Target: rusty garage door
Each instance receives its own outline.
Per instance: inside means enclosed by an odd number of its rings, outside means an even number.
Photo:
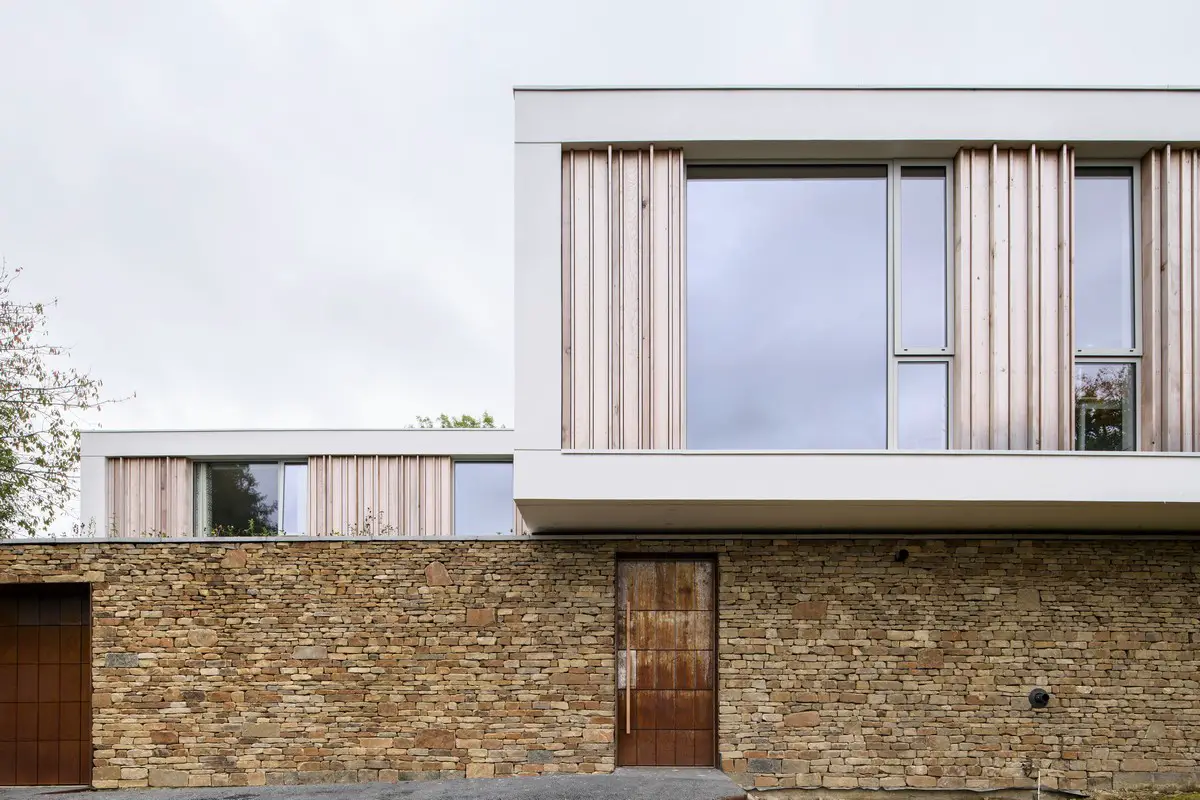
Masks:
[[[617,579],[617,761],[619,766],[714,766],[716,746],[715,705],[715,565],[711,559],[639,559],[618,560]]]
[[[0,785],[85,785],[90,783],[91,754],[90,625],[88,586],[79,584],[0,585]]]

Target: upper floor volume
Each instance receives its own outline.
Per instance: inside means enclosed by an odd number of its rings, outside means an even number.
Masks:
[[[1185,527],[1200,521],[1196,452],[1200,443],[1200,92],[1189,90],[1014,89],[519,89],[516,93],[516,500],[530,528],[687,527]]]

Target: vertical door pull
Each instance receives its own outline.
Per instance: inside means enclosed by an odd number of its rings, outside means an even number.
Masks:
[[[633,680],[633,675],[631,665],[631,653],[632,649],[631,630],[631,602],[627,593],[626,624],[626,647],[625,654],[626,666],[626,707],[625,711],[626,731],[627,735],[631,733],[631,687]]]

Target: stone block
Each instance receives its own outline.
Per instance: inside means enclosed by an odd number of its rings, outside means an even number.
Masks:
[[[528,763],[537,764],[548,764],[553,762],[554,758],[554,752],[547,750],[529,750],[527,757]]]
[[[792,619],[799,619],[816,620],[823,619],[827,614],[829,604],[825,601],[811,601],[798,603],[792,606]]]
[[[198,628],[189,631],[187,637],[189,645],[193,647],[211,647],[216,645],[219,640],[217,633],[213,630]]]
[[[496,616],[495,609],[490,608],[479,608],[467,609],[466,614],[466,624],[471,627],[481,627],[494,624],[496,620]]]
[[[812,727],[818,725],[820,721],[820,716],[818,711],[805,711],[785,715],[783,720],[785,725],[792,728],[803,728]]]
[[[256,722],[244,725],[242,729],[242,736],[248,738],[279,738],[281,735],[281,726],[279,723],[263,722]]]
[[[1041,603],[1040,590],[1033,587],[1025,587],[1017,590],[1016,594],[1017,606],[1019,610],[1037,610],[1041,608]]]
[[[292,658],[299,660],[323,660],[328,658],[328,650],[326,646],[322,645],[302,645],[294,648]]]
[[[747,761],[747,771],[754,774],[777,774],[782,772],[782,760],[774,758],[749,758]]]
[[[414,745],[418,748],[434,750],[454,750],[456,737],[453,731],[442,729],[425,729],[417,732]]]
[[[466,770],[466,778],[489,778],[495,776],[495,765],[491,763],[472,763],[467,765]]]
[[[440,561],[434,561],[425,568],[426,581],[429,586],[447,586],[454,584],[446,568]]]
[[[938,648],[925,648],[918,651],[917,666],[920,668],[942,668],[944,665],[944,651]]]
[[[105,666],[113,668],[136,668],[139,664],[138,653],[118,652],[111,652],[106,654],[105,659]]]
[[[246,566],[248,559],[248,554],[244,549],[238,548],[228,550],[221,562],[222,569],[241,569]]]
[[[183,771],[168,769],[159,769],[151,768],[148,772],[148,785],[151,787],[184,787],[188,786],[188,773]]]

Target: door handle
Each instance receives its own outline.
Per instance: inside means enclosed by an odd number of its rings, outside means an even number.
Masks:
[[[626,705],[625,714],[626,720],[625,731],[627,735],[631,734],[631,689],[633,678],[631,663],[632,640],[631,639],[631,602],[627,594],[626,621],[626,648],[625,652],[626,668]]]

